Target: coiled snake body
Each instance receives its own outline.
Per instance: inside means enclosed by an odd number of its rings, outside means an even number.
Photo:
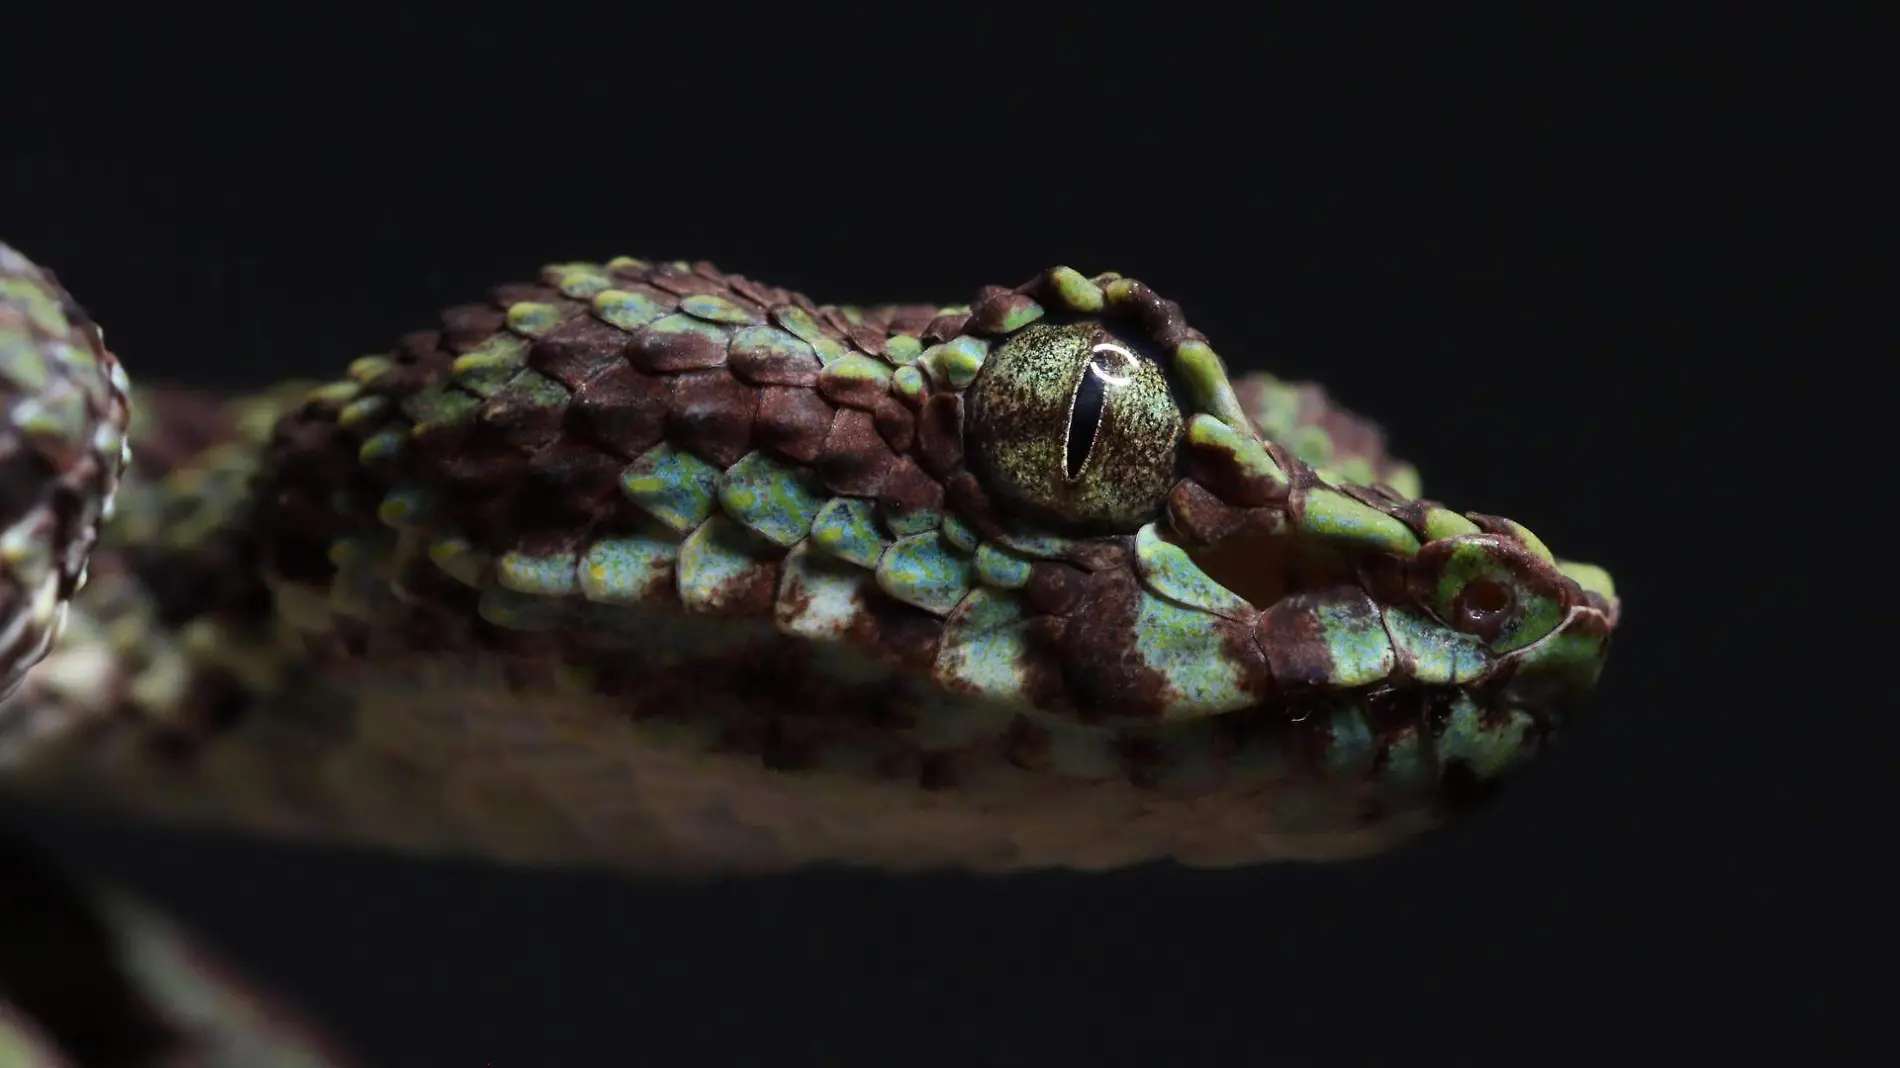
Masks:
[[[1606,573],[1557,558],[1521,524],[1430,502],[1373,425],[1332,405],[1320,389],[1255,374],[1235,379],[1177,306],[1135,280],[1055,268],[1018,288],[985,287],[965,306],[832,307],[698,263],[559,263],[351,365],[337,381],[288,385],[236,401],[129,388],[96,327],[48,275],[0,247],[1,668],[14,691],[0,714],[0,782],[12,790],[178,820],[412,851],[686,874],[832,862],[906,869],[1108,868],[1165,857],[1200,866],[1364,855],[1438,824],[1543,750],[1597,679],[1619,608]]]

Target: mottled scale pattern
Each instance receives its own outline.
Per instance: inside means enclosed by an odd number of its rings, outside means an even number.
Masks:
[[[1110,867],[1164,856],[1201,864],[1361,855],[1433,825],[1544,747],[1598,667],[1617,603],[1601,571],[1559,561],[1521,525],[1421,499],[1416,471],[1386,454],[1380,432],[1312,387],[1256,375],[1237,379],[1177,306],[1134,279],[1055,268],[1018,287],[983,287],[967,305],[833,307],[699,263],[625,259],[553,265],[352,362],[336,381],[288,386],[223,408],[159,393],[135,435],[158,458],[135,473],[70,646],[56,651],[19,704],[34,729],[13,778],[43,792],[261,830],[535,863],[604,864],[647,871],[776,868],[822,860],[906,868]],[[1072,441],[1077,374],[1145,381],[1154,412],[1106,393],[1092,446]],[[1036,500],[1041,475],[1066,457],[1081,488]],[[1109,502],[1091,518],[1062,515],[1068,499]],[[1062,353],[1092,343],[1087,369]]]
[[[1310,384],[1228,374],[1223,359],[1174,303],[1135,279],[1055,267],[1016,287],[982,286],[966,305],[834,306],[695,262],[563,262],[455,308],[328,381],[290,382],[230,401],[168,387],[130,389],[98,328],[49,274],[0,245],[0,688],[0,789],[193,823],[422,853],[682,874],[840,863],[898,869],[1102,869],[1164,858],[1203,866],[1364,856],[1442,824],[1535,760],[1574,719],[1601,671],[1621,605],[1606,571],[1560,558],[1522,523],[1425,499],[1416,470],[1386,453],[1381,431]],[[111,895],[58,884],[32,858],[0,845],[0,921],[55,924],[56,965],[0,937],[0,1060],[10,1064],[324,1065],[341,1061],[213,969],[160,921]]]
[[[127,459],[128,383],[116,359],[105,349],[101,330],[51,275],[8,247],[0,244],[0,698],[17,688],[26,669],[46,655],[64,623],[67,602],[84,581],[87,560]]]

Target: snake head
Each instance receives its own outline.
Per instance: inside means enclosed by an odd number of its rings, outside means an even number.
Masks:
[[[1111,741],[1155,781],[1229,781],[1246,762],[1295,766],[1357,800],[1431,806],[1483,794],[1539,752],[1597,681],[1619,608],[1606,572],[1557,560],[1527,527],[1492,515],[1456,512],[1420,496],[1417,472],[1386,454],[1378,428],[1333,406],[1315,386],[1285,384],[1261,374],[1233,382],[1205,336],[1187,326],[1179,307],[1137,281],[1056,269],[1023,287],[980,294],[966,332],[984,336],[977,366],[930,379],[958,394],[964,471],[945,471],[952,504],[998,552],[1029,559],[1022,581],[1033,618],[1012,636],[1016,616],[982,599],[952,615],[938,672],[950,664],[957,684],[1040,693],[1034,753],[1075,752],[1077,734]],[[935,373],[945,361],[934,349],[923,362]],[[999,656],[1019,666],[995,678]]]
[[[498,288],[492,306],[466,306],[312,392],[278,423],[249,493],[266,576],[283,618],[341,656],[364,656],[395,677],[370,697],[415,684],[419,663],[478,649],[510,665],[509,694],[541,687],[639,707],[636,749],[699,746],[738,760],[726,772],[814,772],[803,808],[757,815],[762,822],[845,828],[838,855],[984,855],[984,863],[1100,865],[1168,855],[1203,863],[1341,855],[1394,842],[1522,767],[1578,709],[1600,669],[1618,608],[1605,574],[1557,560],[1522,524],[1425,500],[1415,471],[1386,454],[1378,430],[1307,388],[1256,375],[1236,380],[1178,306],[1134,279],[1055,268],[1016,288],[986,287],[966,306],[830,307],[699,264],[618,260],[548,267],[540,285]],[[845,810],[865,782],[963,791],[948,808],[960,832]],[[867,796],[923,819],[937,801],[881,791]],[[543,706],[533,697],[508,704],[507,717]]]

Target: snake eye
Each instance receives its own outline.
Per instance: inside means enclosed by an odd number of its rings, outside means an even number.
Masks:
[[[1561,574],[1517,543],[1490,533],[1441,539],[1427,544],[1412,563],[1414,595],[1449,627],[1480,637],[1498,654],[1523,647],[1550,633],[1562,620],[1566,606]]]
[[[987,487],[1015,505],[1074,527],[1129,532],[1158,513],[1176,478],[1176,450],[1184,422],[1162,366],[1137,344],[1118,337],[1097,322],[1059,326],[1038,324],[1023,329],[987,356],[968,393],[966,447]]]

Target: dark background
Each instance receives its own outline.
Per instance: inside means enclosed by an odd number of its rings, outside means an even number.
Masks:
[[[1625,597],[1626,621],[1591,720],[1533,777],[1462,832],[1372,863],[1206,873],[1157,868],[1096,877],[911,878],[829,873],[686,888],[427,864],[111,826],[10,807],[3,821],[159,900],[331,1023],[373,1065],[977,1065],[1550,1063],[1597,1056],[1838,1062],[1884,1018],[1874,999],[1893,960],[1891,696],[1845,682],[1877,659],[1893,623],[1870,616],[1888,569],[1849,568],[1878,534],[1880,467],[1831,434],[1880,429],[1850,408],[1891,393],[1892,370],[1856,370],[1862,347],[1825,339],[1871,280],[1857,265],[1892,234],[1886,201],[1851,201],[1891,123],[1853,118],[1881,81],[1856,52],[1871,26],[1541,17],[1519,23],[1363,16],[1357,26],[1255,26],[1072,6],[1065,21],[1001,9],[991,24],[950,8],[811,25],[724,5],[590,16],[551,5],[446,21],[298,21],[11,26],[0,131],[0,231],[63,278],[102,322],[135,376],[233,388],[328,371],[543,261],[617,255],[700,258],[828,300],[962,298],[984,283],[1014,284],[1052,263],[1133,273],[1179,301],[1233,367],[1322,379],[1347,405],[1379,416],[1437,498],[1523,520],[1563,554],[1609,565]]]

